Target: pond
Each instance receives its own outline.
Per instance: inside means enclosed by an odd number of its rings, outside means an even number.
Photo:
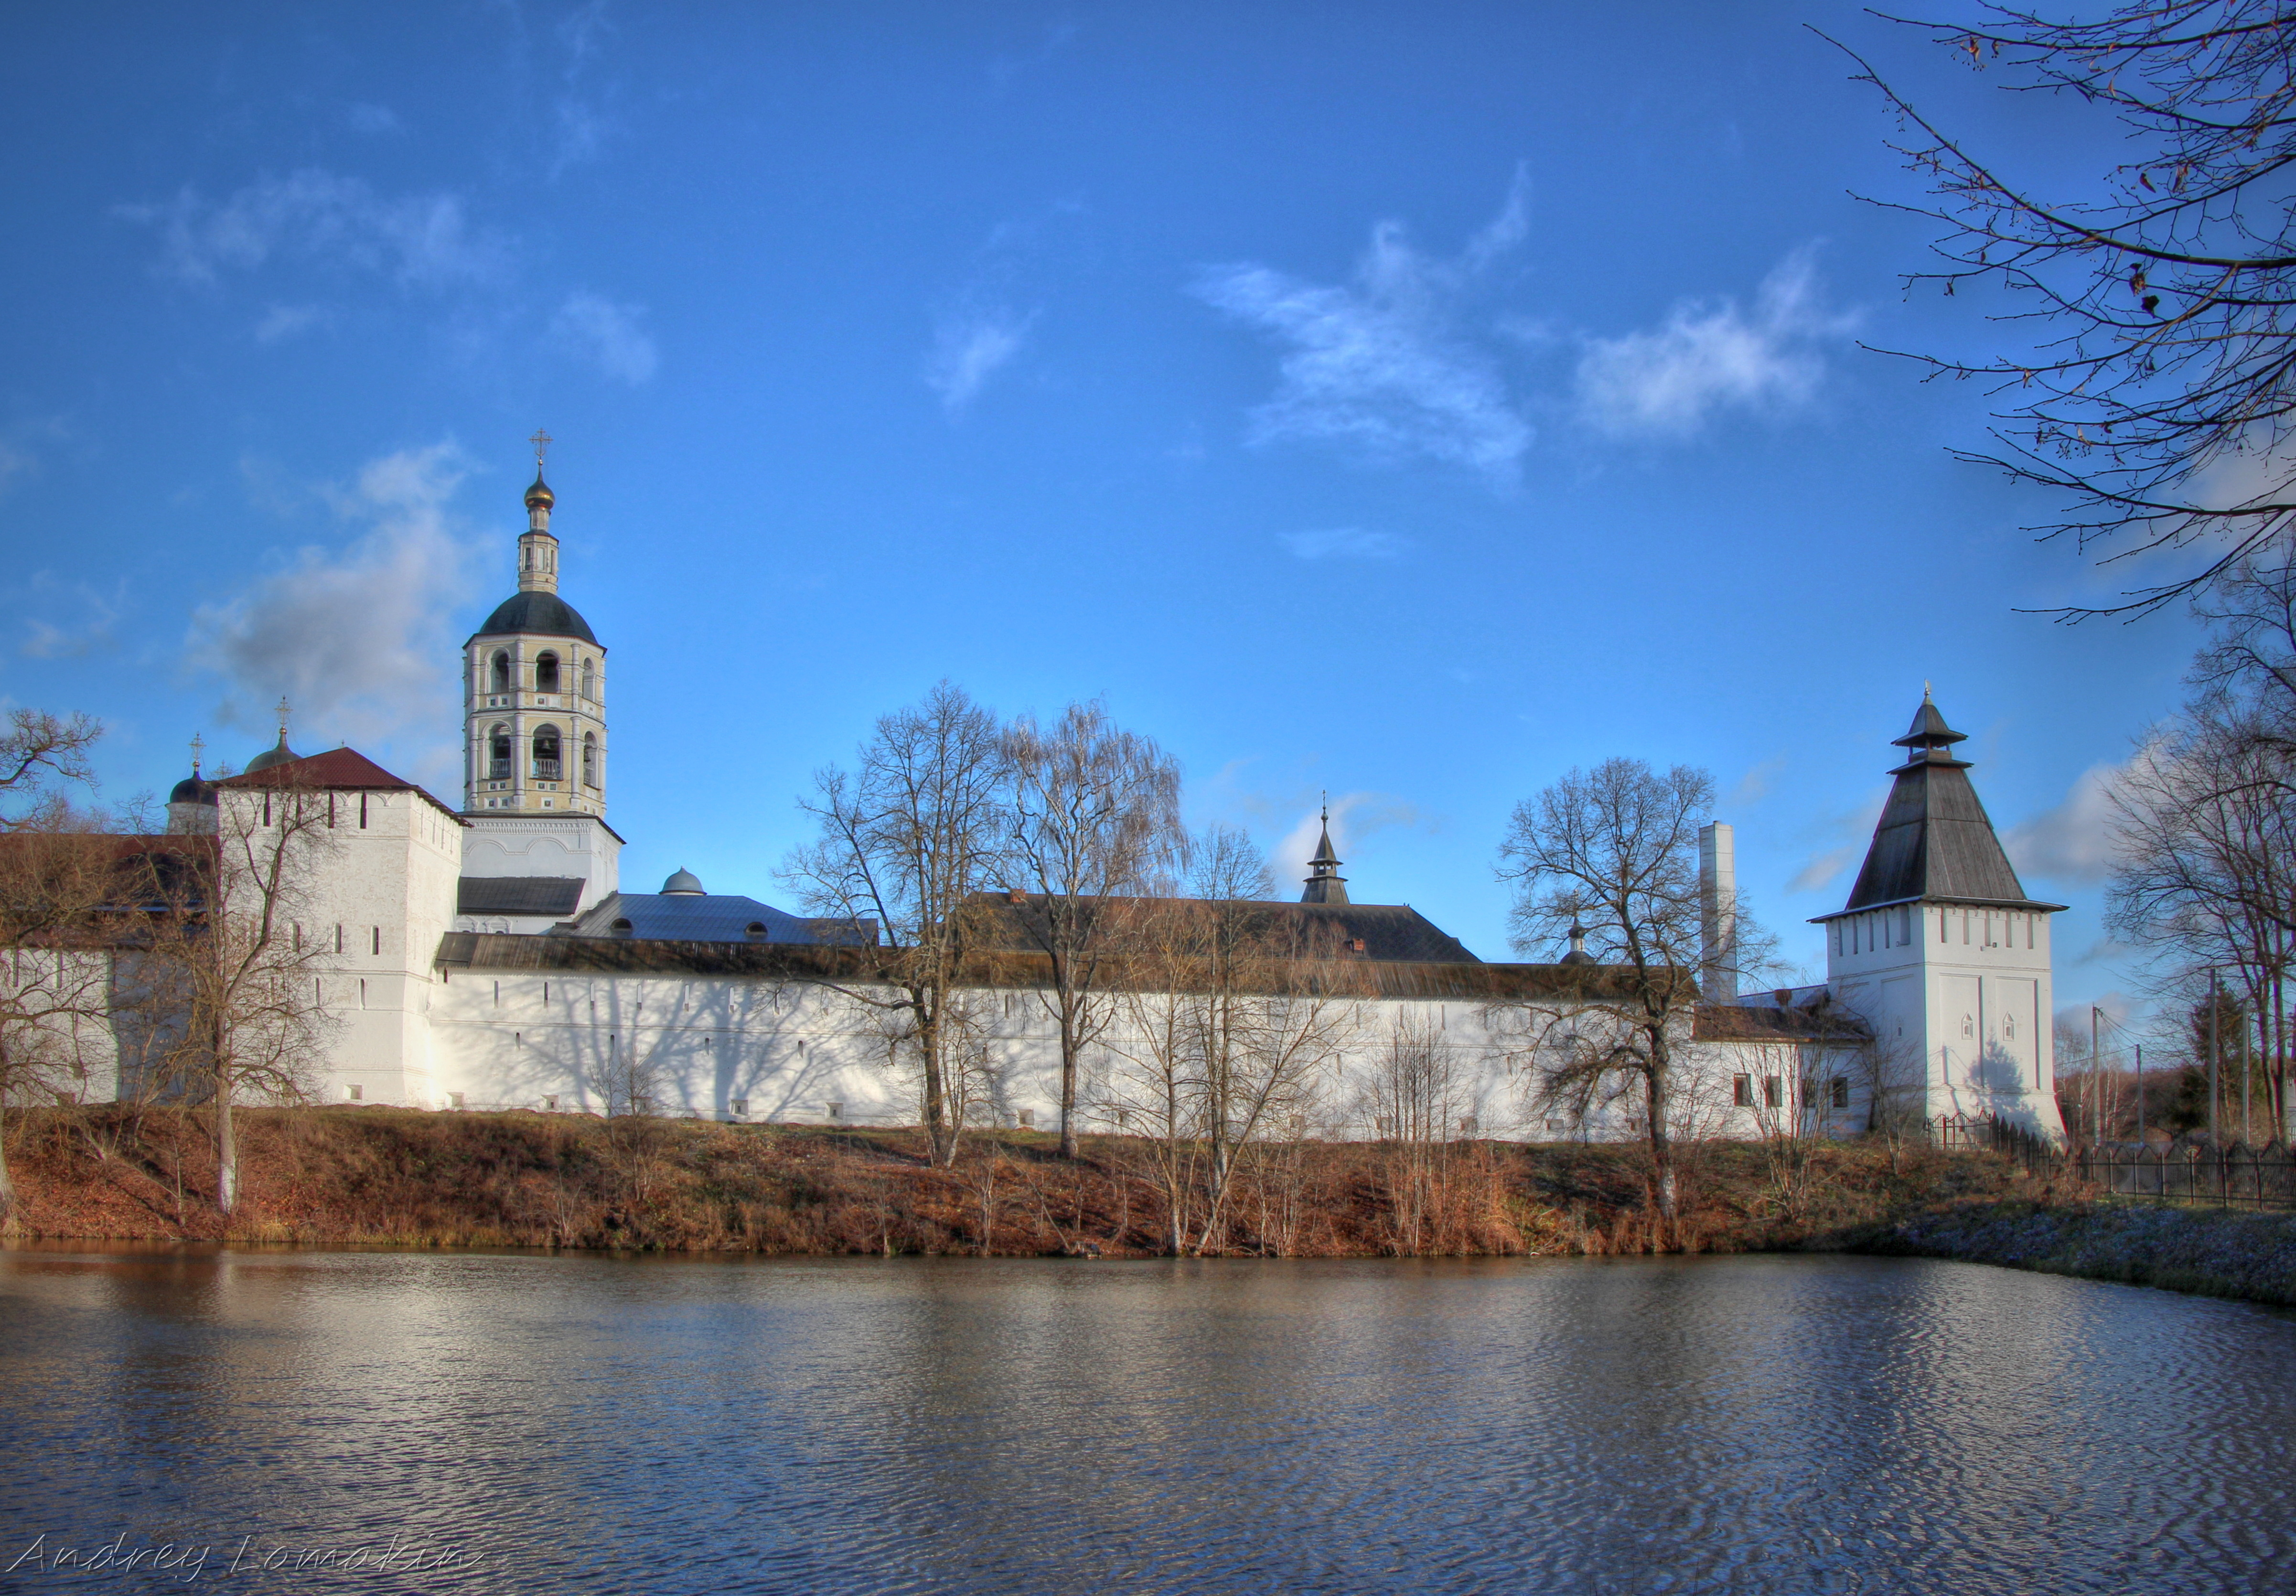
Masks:
[[[2296,1589],[2296,1319],[2242,1305],[1951,1263],[1833,1257],[1316,1263],[643,1259],[496,1254],[16,1250],[0,1255],[0,1588],[654,1592],[2179,1592]]]

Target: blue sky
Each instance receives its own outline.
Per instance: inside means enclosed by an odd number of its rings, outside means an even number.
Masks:
[[[1979,145],[2038,181],[2079,181],[2113,156],[2095,126],[1956,67],[1915,33],[1827,6],[1333,5],[16,7],[0,48],[1,321],[0,698],[102,716],[106,797],[166,789],[194,731],[237,761],[269,741],[265,706],[287,692],[305,752],[344,741],[455,798],[458,644],[510,588],[529,432],[548,426],[567,593],[611,651],[612,813],[634,886],[690,865],[714,888],[773,897],[808,774],[944,675],[1006,712],[1095,696],[1184,758],[1193,818],[1244,823],[1297,874],[1324,790],[1358,899],[1411,902],[1485,957],[1508,956],[1493,856],[1511,806],[1572,766],[1619,753],[1714,771],[1752,907],[1815,969],[1814,914],[1840,906],[1923,683],[1931,680],[2035,894],[2060,899],[2058,998],[2070,1006],[2126,984],[2101,938],[2095,774],[2176,702],[2192,634],[2179,617],[2065,629],[2016,610],[2103,595],[2128,582],[2019,531],[2049,505],[1945,452],[1982,439],[1986,397],[1857,347],[2010,348],[1981,299],[1902,294],[1926,230],[1850,194],[1913,199],[1878,99],[1807,23],[1835,30]]]

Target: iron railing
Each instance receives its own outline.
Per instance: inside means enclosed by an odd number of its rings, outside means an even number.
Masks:
[[[2280,1144],[2257,1149],[2238,1145],[2216,1146],[2189,1139],[2161,1144],[2144,1142],[2089,1144],[2062,1150],[2029,1129],[1989,1116],[1948,1116],[1934,1125],[1939,1144],[1948,1150],[1994,1151],[2013,1160],[2029,1173],[2068,1173],[2109,1197],[2263,1210],[2296,1210],[2296,1151]]]

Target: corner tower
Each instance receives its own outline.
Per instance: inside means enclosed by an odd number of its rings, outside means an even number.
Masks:
[[[559,544],[550,527],[555,495],[544,479],[542,451],[548,435],[537,433],[537,477],[523,497],[529,525],[518,540],[518,591],[495,610],[465,645],[465,817],[472,825],[464,847],[465,899],[491,901],[502,894],[470,890],[470,881],[537,877],[581,885],[577,907],[586,907],[618,887],[619,837],[606,824],[608,761],[605,653],[586,620],[559,595]]]
[[[1828,985],[1836,998],[1872,1025],[1878,1053],[1874,1114],[1929,1120],[1992,1114],[2056,1140],[2064,1134],[2054,1096],[2050,916],[2064,907],[2031,899],[2024,891],[1953,745],[1967,739],[1950,728],[1926,692],[1907,733],[1894,743],[1906,751],[1845,909],[1814,920],[1828,936]]]

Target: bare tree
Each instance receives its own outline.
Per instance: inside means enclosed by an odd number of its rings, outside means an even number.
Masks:
[[[8,710],[5,732],[0,732],[0,831],[37,831],[70,825],[70,812],[61,798],[66,783],[93,790],[95,782],[86,755],[103,733],[100,723],[81,713],[66,718],[28,708]]]
[[[1108,1044],[1125,1062],[1123,1076],[1110,1087],[1127,1119],[1144,1128],[1156,1180],[1166,1199],[1168,1249],[1201,1253],[1221,1243],[1243,1153],[1254,1142],[1313,1119],[1328,1068],[1361,1025],[1359,984],[1338,953],[1267,900],[1274,887],[1264,858],[1243,833],[1216,826],[1192,840],[1185,897],[1138,904],[1124,965],[1125,1026],[1112,1028]]]
[[[815,793],[800,806],[818,824],[817,839],[796,852],[782,872],[814,913],[848,922],[870,919],[883,928],[891,945],[880,963],[884,986],[852,988],[846,994],[880,1015],[892,1055],[914,1060],[919,1077],[922,1115],[934,1162],[954,1165],[964,1121],[966,1040],[977,1020],[962,977],[982,914],[975,896],[994,885],[999,848],[1013,831],[1005,805],[1005,746],[996,717],[954,684],[943,681],[919,705],[882,716],[850,774],[831,766],[816,773]]]
[[[1513,1019],[1527,1042],[1534,1104],[1565,1109],[1578,1118],[1632,1094],[1650,1151],[1653,1202],[1663,1226],[1670,1231],[1679,1217],[1675,1142],[1692,1105],[1682,1068],[1703,954],[1697,833],[1711,804],[1712,779],[1703,771],[1679,765],[1660,775],[1639,760],[1615,757],[1589,770],[1577,770],[1516,807],[1499,854],[1498,876],[1516,888],[1510,918],[1514,946],[1527,955],[1554,948],[1576,927],[1590,938],[1596,966],[1552,998],[1517,1003]],[[1772,943],[1741,905],[1733,904],[1732,974],[1746,973],[1766,964]]]
[[[213,1115],[218,1210],[232,1213],[240,1196],[235,1108],[242,1100],[293,1103],[308,1097],[313,1074],[339,1026],[325,999],[324,979],[337,966],[332,940],[319,934],[316,898],[321,872],[338,852],[336,795],[318,789],[292,763],[219,782],[217,831],[213,838],[184,839],[183,848],[147,850],[143,858],[150,872],[138,886],[148,929],[135,956],[132,986],[150,1011],[144,1029],[164,1040],[155,1064],[166,1082],[208,1104]]]
[[[1464,1085],[1452,1052],[1434,1025],[1423,1015],[1404,1014],[1391,1021],[1384,1048],[1374,1064],[1364,1089],[1364,1109],[1379,1142],[1387,1148],[1388,1198],[1397,1251],[1415,1255],[1439,1245],[1448,1203],[1448,1157],[1464,1101]]]
[[[1993,448],[1962,454],[2064,495],[2070,509],[2046,534],[2117,542],[2115,557],[2206,543],[2206,564],[2194,574],[2131,588],[2118,606],[2064,609],[2063,618],[2147,610],[2199,590],[2246,557],[2284,566],[2296,502],[2296,460],[2286,448],[2296,394],[2296,215],[2286,203],[2287,166],[2296,156],[2296,20],[2286,0],[2136,0],[2086,20],[2053,20],[2015,6],[1986,5],[1978,25],[1915,22],[1972,70],[1999,74],[2009,90],[2056,95],[2118,121],[2121,142],[2085,192],[2046,195],[1948,134],[1859,59],[1860,77],[1884,94],[1906,132],[1893,145],[1931,191],[1928,203],[1901,206],[1940,224],[1936,267],[1906,277],[1956,295],[1985,285],[2006,296],[2001,320],[2031,325],[2030,351],[1989,360],[1916,356],[1933,374],[1986,382],[1998,398]]]
[[[12,1215],[17,1198],[5,1158],[5,1109],[49,1097],[75,1101],[82,1095],[92,1063],[116,1062],[116,1049],[110,1044],[111,943],[119,930],[116,906],[124,839],[102,832],[97,818],[45,805],[38,823],[0,836],[0,1224]]]
[[[1058,1028],[1061,1059],[1061,1155],[1074,1159],[1078,1152],[1076,1117],[1080,1059],[1115,1011],[1099,986],[1103,966],[1118,946],[1127,919],[1112,899],[1138,892],[1169,863],[1180,839],[1178,765],[1151,740],[1115,726],[1099,702],[1070,705],[1048,732],[1024,715],[1008,728],[1004,742],[1012,831],[1001,865],[1004,884],[1018,895],[1010,905],[1026,937],[1050,960],[1051,985],[1038,990]]]

